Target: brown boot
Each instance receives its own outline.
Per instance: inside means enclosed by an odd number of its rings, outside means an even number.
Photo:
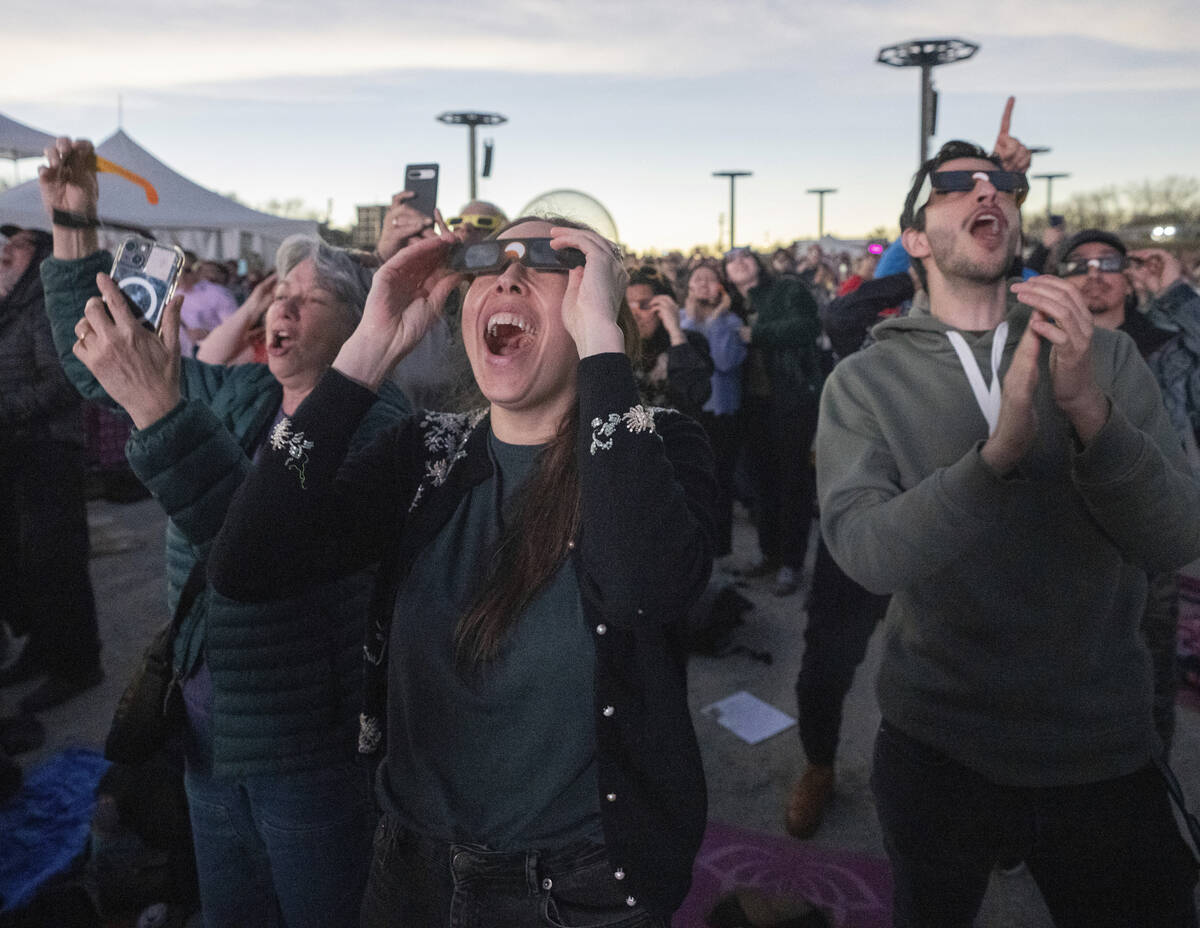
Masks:
[[[834,770],[832,766],[820,765],[809,765],[795,786],[786,812],[785,823],[787,832],[796,838],[807,839],[815,833],[821,823],[825,811],[832,797],[834,788]]]

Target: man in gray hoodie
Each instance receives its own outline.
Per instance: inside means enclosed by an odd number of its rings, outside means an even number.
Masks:
[[[1006,279],[1019,245],[1025,175],[1003,170],[998,157],[968,143],[950,142],[918,172],[902,213],[903,242],[928,290],[931,309],[877,325],[875,345],[843,361],[826,383],[816,443],[822,529],[830,551],[847,574],[872,592],[892,594],[877,690],[884,719],[876,742],[872,783],[894,876],[896,926],[970,925],[998,858],[1024,857],[1058,925],[1196,926],[1194,862],[1176,827],[1155,758],[1149,658],[1138,629],[1148,572],[1174,569],[1200,555],[1200,497],[1152,376],[1128,337],[1096,327],[1076,288],[1050,275],[1012,284]]]

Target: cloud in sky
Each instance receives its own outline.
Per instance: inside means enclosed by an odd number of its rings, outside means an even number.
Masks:
[[[71,0],[55,6],[56,29],[48,30],[43,7],[27,4],[5,15],[6,90],[10,99],[38,100],[112,92],[112,88],[183,87],[199,82],[240,82],[287,75],[349,75],[389,69],[506,70],[541,73],[701,76],[767,66],[794,71],[809,84],[823,79],[846,89],[863,90],[881,82],[869,66],[879,46],[922,36],[959,35],[985,45],[972,68],[971,82],[992,88],[1005,81],[1013,88],[1097,89],[1097,85],[1160,89],[1200,88],[1194,53],[1200,42],[1200,9],[1194,0],[1092,0],[1013,0],[1001,6],[990,0],[930,0],[917,7],[892,0],[858,0],[836,4],[799,4],[768,0],[703,0],[684,7],[673,0],[576,5],[540,0],[509,0],[505,3],[457,2],[422,7],[378,0],[341,7],[307,0],[180,2],[132,11],[127,21],[111,7]]]
[[[343,7],[306,0],[189,0],[129,14],[139,42],[131,49],[128,27],[112,9],[70,0],[54,6],[55,34],[31,3],[5,13],[3,109],[17,119],[50,130],[103,137],[112,130],[117,92],[123,93],[127,129],[153,152],[197,181],[255,202],[301,196],[318,208],[333,200],[335,221],[351,222],[353,204],[385,201],[405,160],[442,162],[443,207],[465,200],[464,132],[439,126],[432,117],[444,109],[501,110],[512,122],[496,131],[498,172],[480,190],[511,210],[551,186],[582,187],[611,206],[626,241],[638,247],[711,241],[728,198],[711,170],[744,167],[756,175],[739,187],[738,225],[752,241],[812,234],[816,206],[805,187],[835,185],[842,191],[826,204],[827,227],[851,236],[894,221],[916,158],[917,73],[874,63],[880,46],[926,36],[960,36],[983,46],[973,60],[936,70],[941,100],[938,143],[955,135],[991,143],[1006,94],[1017,94],[1017,134],[1055,150],[1036,170],[1071,170],[1064,193],[1149,177],[1196,173],[1190,153],[1200,146],[1200,5],[1194,0],[1010,0],[928,0],[920,5],[883,0],[814,5],[779,0],[618,1],[584,6],[545,1],[447,2],[425,8],[379,0]]]

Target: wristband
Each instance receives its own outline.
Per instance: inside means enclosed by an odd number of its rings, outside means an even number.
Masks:
[[[52,212],[52,223],[57,226],[74,229],[97,228],[100,224],[97,217],[55,209]]]

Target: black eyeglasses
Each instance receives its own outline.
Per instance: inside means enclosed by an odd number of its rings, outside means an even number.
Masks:
[[[582,251],[574,248],[552,249],[549,238],[512,238],[489,240],[477,243],[456,245],[451,251],[448,264],[451,270],[476,275],[499,271],[515,260],[530,269],[546,271],[565,271],[585,265],[585,257]]]
[[[1026,199],[1029,189],[1028,180],[1024,173],[996,170],[966,170],[934,171],[927,174],[916,202],[922,206],[927,204],[932,191],[943,193],[973,191],[979,180],[987,180],[997,191],[1013,195],[1016,205],[1020,207]]]
[[[1103,273],[1117,273],[1126,269],[1129,265],[1128,259],[1122,255],[1113,254],[1093,258],[1069,260],[1060,263],[1058,267],[1059,275],[1063,277],[1086,275],[1090,269],[1094,268]]]

